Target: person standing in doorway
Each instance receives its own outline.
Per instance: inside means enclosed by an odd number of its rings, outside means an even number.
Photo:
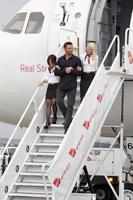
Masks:
[[[65,133],[66,133],[72,120],[73,107],[75,102],[76,93],[77,85],[77,76],[81,75],[82,73],[82,64],[80,58],[76,57],[78,56],[73,55],[73,44],[70,42],[66,42],[64,45],[64,47],[65,55],[64,55],[58,59],[57,64],[58,68],[57,66],[55,70],[55,75],[60,77],[60,80],[59,85],[57,91],[57,102],[58,106],[62,113],[65,119],[64,125]],[[64,100],[64,99],[67,94],[67,106],[65,105]]]
[[[81,55],[80,56],[81,62],[82,60],[83,69],[83,73],[81,77],[80,89],[80,93],[81,101],[82,101],[92,81],[95,75],[98,68],[98,57],[95,52],[95,44],[91,42],[90,42],[87,47],[87,52]]]

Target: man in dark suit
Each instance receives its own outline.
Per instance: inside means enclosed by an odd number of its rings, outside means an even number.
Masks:
[[[65,119],[64,127],[65,129],[65,134],[72,120],[73,107],[75,102],[76,93],[77,85],[77,76],[81,75],[82,73],[82,66],[81,61],[77,56],[73,55],[73,44],[70,42],[66,42],[64,45],[65,55],[64,55],[58,59],[57,64],[57,66],[55,70],[55,74],[56,76],[60,76],[60,80],[59,85],[57,92],[57,103]],[[64,103],[64,99],[67,94],[67,108],[66,105]]]

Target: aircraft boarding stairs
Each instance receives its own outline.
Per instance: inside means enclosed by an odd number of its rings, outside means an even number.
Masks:
[[[100,133],[101,129],[122,85],[124,80],[124,74],[120,72],[120,52],[119,37],[115,36],[101,64],[93,82],[92,83],[82,103],[80,105],[79,90],[79,82],[78,84],[78,88],[75,107],[74,108],[75,116],[67,133],[64,138],[64,131],[62,123],[63,119],[59,111],[58,121],[56,125],[51,125],[47,133],[43,129],[45,118],[44,106],[45,100],[45,95],[43,98],[42,102],[37,108],[32,120],[26,132],[21,140],[17,149],[10,163],[0,181],[0,200],[48,200],[52,199],[59,200],[76,200],[76,195],[77,195],[79,199],[95,200],[95,195],[89,194],[84,195],[84,193],[80,199],[81,194],[75,194],[74,197],[71,193],[80,173],[80,172],[84,165],[85,161],[89,154]],[[117,53],[113,63],[109,71],[106,71],[104,63],[113,45],[117,40]],[[6,146],[5,149],[9,146],[25,115],[35,99],[40,89],[37,88],[18,124]],[[62,172],[64,166],[69,161],[70,165],[63,174],[62,179],[58,179],[58,174]],[[64,188],[62,193],[60,190],[60,185],[64,183]],[[77,142],[78,144],[75,150],[73,149]],[[78,155],[78,159],[73,162],[73,158],[75,160]],[[65,179],[69,178],[66,184]],[[69,149],[71,150],[68,155],[67,154]],[[70,173],[69,172],[69,167],[71,167]],[[46,92],[46,84],[44,88]],[[122,134],[120,133],[116,139]],[[93,107],[92,101],[94,105]],[[76,111],[78,107],[78,111]]]

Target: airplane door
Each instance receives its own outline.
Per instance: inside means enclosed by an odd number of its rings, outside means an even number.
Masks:
[[[129,43],[132,44],[133,44],[133,31],[130,31],[129,34]],[[130,28],[133,29],[133,11],[132,11],[130,23]]]
[[[78,54],[76,50],[78,45],[77,44],[77,30],[72,26],[74,26],[74,22],[76,22],[76,18],[74,18],[74,15],[73,15],[75,7],[75,1],[73,0],[66,0],[62,1],[58,0],[56,3],[55,7],[51,20],[50,28],[49,33],[49,40],[48,44],[49,54],[51,53],[51,49],[53,54],[57,53],[58,51],[63,45],[66,41],[70,41],[73,43],[74,49],[74,53]],[[59,55],[60,57],[63,53],[63,47]],[[54,34],[54,38],[53,36]]]
[[[132,28],[133,30],[133,11],[132,11],[130,23],[130,28]]]

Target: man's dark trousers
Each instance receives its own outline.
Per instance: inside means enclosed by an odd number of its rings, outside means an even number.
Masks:
[[[65,125],[64,123],[65,133],[69,127],[70,124],[72,120],[73,108],[75,102],[76,92],[76,88],[72,89],[60,89],[60,87],[58,87],[57,94],[57,103],[65,119]],[[66,104],[65,106],[64,99],[67,94],[67,107]]]

